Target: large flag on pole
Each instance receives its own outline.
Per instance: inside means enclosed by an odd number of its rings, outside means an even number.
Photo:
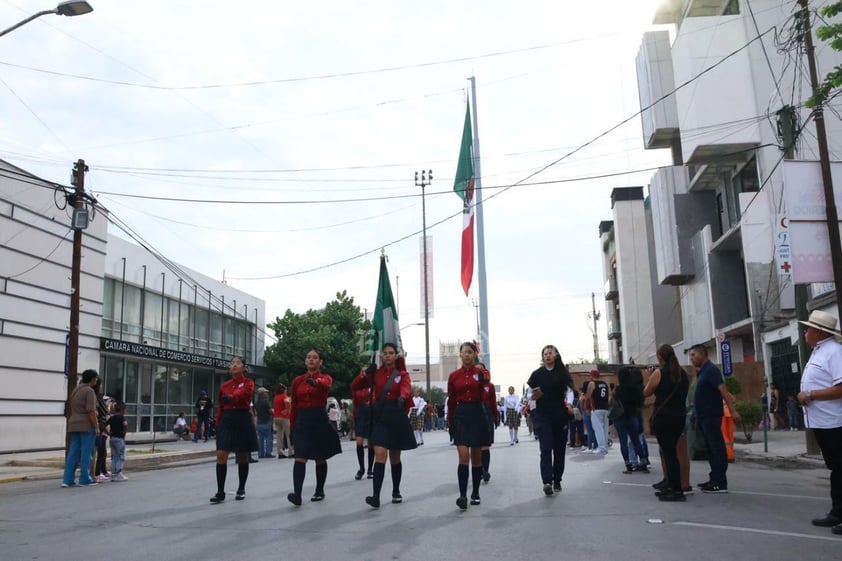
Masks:
[[[472,131],[470,109],[468,104],[466,111],[464,126],[454,186],[454,191],[463,201],[463,223],[461,247],[461,282],[464,291],[467,297],[472,282],[474,258],[474,174],[472,147]]]
[[[401,340],[397,309],[393,296],[386,264],[386,254],[380,256],[380,266],[377,298],[372,323],[372,337],[370,338],[369,349],[373,362],[380,366],[380,350],[385,343],[393,343],[397,346],[399,357],[404,355]]]

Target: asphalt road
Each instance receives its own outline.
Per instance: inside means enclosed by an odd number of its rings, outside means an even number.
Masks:
[[[245,501],[235,501],[236,467],[230,465],[226,501],[218,506],[207,502],[216,489],[213,463],[132,474],[130,463],[125,470],[131,481],[86,488],[60,489],[58,481],[26,481],[0,486],[0,556],[4,561],[45,560],[83,561],[173,559],[194,560],[297,559],[308,560],[402,560],[509,559],[528,560],[585,559],[595,561],[750,559],[777,560],[838,558],[842,539],[809,522],[829,509],[827,470],[784,470],[754,463],[734,464],[729,468],[729,495],[694,495],[685,503],[661,503],[653,496],[650,484],[660,479],[660,473],[624,475],[617,447],[605,458],[568,453],[562,494],[545,498],[538,478],[538,444],[522,430],[520,445],[497,444],[492,448],[491,482],[481,488],[482,504],[461,512],[456,506],[456,453],[442,432],[427,434],[425,447],[404,454],[403,504],[390,504],[391,482],[387,469],[381,508],[373,511],[363,500],[371,491],[371,480],[355,481],[356,457],[351,443],[343,443],[344,453],[330,460],[325,501],[309,503],[314,485],[314,466],[309,462],[302,507],[296,509],[285,500],[292,487],[291,460],[264,459],[252,465]],[[691,477],[693,483],[707,480],[707,462],[694,462]],[[496,438],[508,440],[502,428]]]

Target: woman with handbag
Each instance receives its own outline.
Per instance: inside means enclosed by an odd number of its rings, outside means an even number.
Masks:
[[[641,429],[639,423],[640,413],[644,400],[642,387],[633,383],[634,367],[623,367],[618,372],[618,383],[614,390],[612,401],[620,404],[620,410],[613,420],[620,443],[621,452],[626,468],[623,474],[630,474],[636,471],[648,473],[649,460],[647,451],[643,449],[639,436]],[[630,441],[638,459],[635,465],[630,462],[629,455],[628,441]]]
[[[687,373],[680,367],[673,348],[667,344],[659,346],[656,355],[660,367],[653,371],[643,391],[645,397],[655,394],[654,412],[650,420],[650,426],[656,437],[667,468],[666,472],[667,488],[655,492],[660,501],[685,501],[680,478],[680,466],[677,454],[677,443],[684,429],[686,412],[685,404],[689,387],[689,379]]]
[[[373,487],[373,495],[365,497],[365,502],[373,508],[380,508],[380,494],[385,474],[385,465],[388,451],[393,488],[392,495],[392,503],[398,504],[402,502],[400,487],[402,472],[401,451],[414,449],[418,446],[407,414],[412,403],[411,398],[412,391],[410,377],[406,370],[404,359],[399,356],[397,346],[392,343],[385,343],[381,350],[383,365],[371,374],[363,370],[351,383],[351,390],[356,391],[367,387],[371,388],[373,424],[368,444],[374,448]]]

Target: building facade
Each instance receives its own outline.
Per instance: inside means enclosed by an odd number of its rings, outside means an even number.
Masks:
[[[680,346],[706,342],[718,359],[725,343],[734,362],[763,360],[770,379],[798,380],[794,289],[788,264],[775,261],[780,226],[786,220],[782,159],[816,159],[817,147],[809,110],[804,105],[810,90],[799,29],[803,29],[794,4],[772,0],[753,0],[750,5],[741,0],[663,0],[657,10],[652,23],[673,25],[673,30],[645,33],[637,57],[638,80],[644,148],[670,150],[673,165],[659,169],[650,181],[649,192],[653,229],[656,284],[676,287],[682,325],[669,342]],[[832,284],[811,285],[808,309],[830,308]],[[829,115],[826,121],[832,150],[840,154],[838,140],[842,135],[842,121]],[[816,50],[818,68],[826,71],[838,62],[838,53],[829,48]],[[815,10],[828,2],[810,2]]]
[[[214,395],[225,375],[231,355],[241,355],[250,366],[263,364],[265,308],[264,301],[174,263],[163,264],[145,249],[108,234],[107,216],[98,210],[82,237],[80,327],[78,369],[97,368],[104,383],[104,392],[126,404],[130,432],[168,432],[179,410],[190,415],[199,390]],[[64,448],[65,435],[67,335],[69,329],[72,232],[62,189],[30,175],[25,171],[0,160],[0,352],[5,359],[0,364],[0,415],[5,429],[0,433],[0,452]]]

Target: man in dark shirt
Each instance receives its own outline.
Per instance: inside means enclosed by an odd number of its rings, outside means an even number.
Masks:
[[[609,391],[608,384],[600,379],[600,372],[595,369],[590,372],[591,380],[588,386],[587,397],[591,410],[591,421],[598,446],[594,453],[604,455],[608,453],[608,423]]]
[[[739,423],[741,417],[734,407],[734,397],[727,391],[722,373],[708,358],[707,348],[702,344],[696,344],[690,348],[690,362],[699,369],[694,394],[694,406],[697,425],[701,430],[709,453],[710,472],[708,481],[698,486],[706,493],[728,493],[728,487],[726,474],[728,464],[725,443],[721,428],[724,411],[723,401],[728,407],[735,423]]]
[[[213,404],[205,391],[201,391],[198,399],[195,405],[197,421],[197,427],[193,438],[193,442],[197,442],[201,434],[203,437],[205,442],[207,442]]]

